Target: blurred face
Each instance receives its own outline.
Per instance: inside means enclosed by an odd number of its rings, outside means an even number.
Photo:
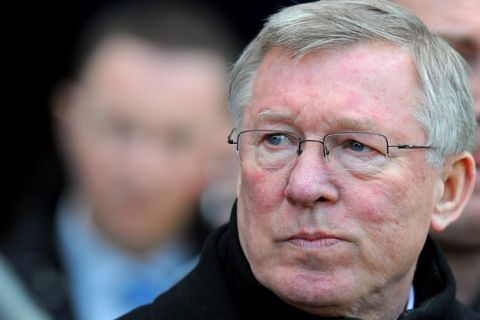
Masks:
[[[472,68],[471,80],[474,97],[477,109],[477,122],[480,116],[480,1],[475,0],[397,0],[397,2],[409,8],[422,19],[431,30],[445,38],[462,55]],[[480,176],[477,175],[476,185],[472,197],[460,219],[443,233],[435,236],[440,240],[446,242],[450,245],[476,248],[480,248]],[[480,167],[480,134],[477,128],[477,145],[475,155],[478,171]]]
[[[209,153],[209,140],[214,133],[210,131],[224,103],[224,72],[222,64],[214,58],[197,53],[170,53],[156,50],[142,43],[127,39],[112,39],[102,46],[87,68],[82,81],[75,89],[70,104],[61,111],[62,138],[66,146],[67,155],[78,188],[86,198],[91,207],[95,224],[115,243],[134,251],[148,250],[181,229],[190,218],[204,181],[206,160]]]
[[[405,306],[417,259],[427,236],[439,179],[438,174],[426,164],[424,150],[390,150],[391,156],[382,170],[372,175],[343,170],[339,165],[323,158],[321,143],[303,143],[303,152],[292,164],[279,168],[264,168],[257,163],[266,160],[250,161],[242,160],[240,185],[238,191],[238,219],[240,242],[255,276],[264,285],[288,303],[313,313],[325,315],[354,315],[372,319],[386,319],[385,315],[374,315],[374,311],[389,313],[400,311]],[[325,134],[346,131],[362,131],[382,133],[388,137],[390,144],[426,144],[425,134],[413,116],[417,83],[415,68],[409,55],[397,48],[381,44],[367,44],[340,50],[309,53],[297,62],[290,58],[290,52],[279,48],[271,49],[264,58],[256,75],[251,104],[246,108],[242,129],[272,129],[292,132],[306,139],[322,139]],[[274,149],[279,143],[275,139],[270,145]]]

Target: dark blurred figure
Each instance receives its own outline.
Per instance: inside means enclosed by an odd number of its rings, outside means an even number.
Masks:
[[[480,0],[397,0],[397,2],[409,8],[423,20],[430,29],[444,37],[454,47],[459,51],[471,67],[471,79],[472,89],[477,109],[477,123],[480,116]],[[449,259],[457,281],[457,295],[459,300],[480,310],[480,177],[477,173],[476,186],[472,197],[460,219],[453,224],[443,233],[434,235],[445,251]],[[477,172],[480,170],[480,134],[477,127],[477,150],[475,154]]]
[[[140,304],[148,302],[160,292],[167,290],[195,266],[198,252],[209,229],[198,210],[201,193],[209,180],[209,175],[218,177],[213,160],[222,150],[229,127],[226,112],[225,80],[228,63],[236,53],[234,39],[219,17],[203,5],[176,1],[175,3],[133,2],[108,8],[89,24],[79,38],[73,80],[62,83],[54,95],[52,108],[66,180],[52,172],[46,172],[47,181],[40,181],[38,191],[21,212],[2,249],[35,300],[56,319],[111,319]],[[236,171],[223,170],[232,176]]]
[[[40,320],[49,320],[51,318],[33,302],[29,294],[18,277],[11,268],[11,267],[1,254],[0,257],[0,319],[4,320],[17,319]]]

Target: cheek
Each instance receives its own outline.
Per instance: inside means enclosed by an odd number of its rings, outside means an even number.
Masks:
[[[245,206],[245,210],[252,213],[254,215],[262,215],[270,212],[281,205],[284,193],[286,183],[285,179],[285,175],[279,172],[270,172],[265,170],[253,169],[248,169],[242,168],[241,173],[241,179],[239,195],[242,199]]]
[[[422,183],[423,178],[420,173],[417,178],[413,177],[398,177],[378,183],[370,182],[368,189],[361,197],[350,195],[351,201],[345,201],[350,204],[346,211],[353,213],[346,220],[356,224],[353,228],[359,231],[358,237],[361,248],[361,253],[364,262],[368,265],[368,269],[376,270],[381,274],[400,273],[407,269],[416,260],[427,235],[429,227],[431,196],[426,193],[428,186]]]
[[[256,276],[262,278],[261,274],[265,268],[271,270],[270,266],[274,265],[278,265],[280,257],[272,242],[272,233],[278,221],[278,216],[279,208],[283,202],[283,198],[285,185],[285,176],[277,172],[270,172],[256,169],[254,170],[242,167],[238,196],[238,224],[240,241],[242,248],[253,271]]]
[[[352,199],[344,202],[349,206],[347,212],[362,212],[361,219],[370,224],[377,227],[389,226],[393,227],[407,224],[411,222],[420,224],[419,215],[425,215],[429,203],[432,204],[432,195],[426,191],[431,190],[431,186],[423,171],[419,170],[414,174],[409,174],[405,171],[401,174],[378,177],[374,180],[366,182],[367,187],[356,190],[351,190],[351,187],[346,188],[349,192],[343,195]]]
[[[158,189],[165,190],[162,192],[169,192],[178,197],[185,199],[184,201],[195,201],[199,196],[206,183],[206,179],[205,166],[201,166],[196,163],[192,163],[184,167],[177,167],[172,170],[172,173],[175,172],[172,176],[168,176],[168,181],[158,181]],[[163,174],[163,180],[166,180],[166,174]],[[173,180],[173,188],[169,191],[171,185]]]
[[[91,146],[80,146],[73,154],[74,159],[70,162],[75,166],[73,169],[77,179],[83,183],[88,189],[97,189],[103,187],[110,188],[116,184],[119,176],[122,176],[122,168],[121,161],[112,153],[100,146]],[[98,193],[101,190],[97,190]]]
[[[351,217],[347,217],[347,220],[353,221],[357,221],[359,220],[364,223],[367,223],[372,226],[380,226],[386,223],[389,218],[385,211],[389,211],[390,204],[390,200],[385,200],[385,190],[382,190],[380,187],[376,188],[369,187],[367,191],[361,191],[356,196],[350,193],[350,195],[346,196],[353,199],[350,201],[345,201],[346,210],[344,211]]]

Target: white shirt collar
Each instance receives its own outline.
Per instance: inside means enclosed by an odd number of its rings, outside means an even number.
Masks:
[[[409,297],[408,302],[406,308],[406,310],[412,310],[414,308],[415,298],[414,288],[413,285],[410,288],[409,293]]]
[[[61,198],[57,211],[56,229],[59,241],[61,255],[65,264],[65,268],[68,275],[74,309],[78,319],[112,319],[139,305],[129,305],[134,302],[123,301],[119,296],[124,287],[132,287],[141,280],[150,285],[155,296],[167,290],[187,274],[198,263],[198,255],[192,258],[187,244],[181,241],[171,241],[149,257],[141,261],[137,260],[111,245],[104,238],[93,226],[90,215],[90,210],[85,203],[68,196]]]

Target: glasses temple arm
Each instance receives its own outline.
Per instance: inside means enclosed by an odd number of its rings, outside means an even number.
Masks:
[[[424,145],[420,145],[404,144],[400,144],[398,145],[389,145],[386,147],[390,148],[407,149],[424,149],[435,148],[432,146]]]

